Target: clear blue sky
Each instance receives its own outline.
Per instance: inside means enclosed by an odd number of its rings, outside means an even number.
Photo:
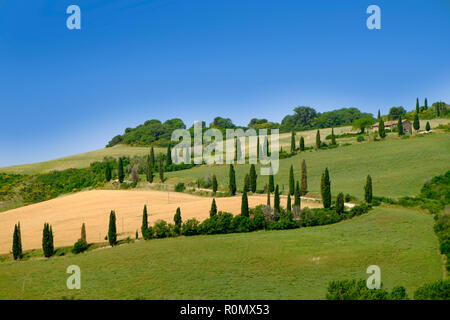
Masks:
[[[415,97],[426,98],[431,103],[437,100],[450,101],[450,0],[421,1],[409,0],[370,1],[350,0],[311,1],[183,0],[124,0],[110,1],[90,0],[50,1],[0,0],[0,105],[1,111],[0,166],[40,161],[101,148],[115,135],[146,120],[179,117],[189,126],[196,120],[211,122],[215,116],[230,117],[236,124],[245,125],[253,116],[278,122],[296,106],[305,105],[324,111],[345,107],[357,107],[364,111],[375,113],[380,108],[385,114],[391,106],[415,107]],[[66,29],[66,7],[74,3],[81,7],[82,30]],[[367,30],[366,25],[366,9],[372,3],[381,7],[382,30]]]

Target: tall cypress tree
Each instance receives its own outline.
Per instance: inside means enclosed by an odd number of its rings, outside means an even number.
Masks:
[[[291,153],[295,152],[296,148],[295,141],[295,131],[292,131],[291,134]]]
[[[217,207],[214,197],[211,205],[210,214],[210,218],[212,218],[216,216],[217,214]]]
[[[336,145],[336,138],[334,132],[334,128],[332,128],[331,139],[331,143],[332,145]]]
[[[153,145],[150,150],[150,163],[152,168],[156,167],[155,166],[155,157]]]
[[[274,177],[272,173],[272,171],[269,176],[269,187],[268,187],[270,192],[274,192],[275,188],[274,183]]]
[[[321,185],[321,192],[323,204],[324,208],[330,208],[331,204],[331,190],[329,174],[328,168],[326,168],[324,174],[322,174]]]
[[[85,242],[87,241],[86,230],[85,223],[82,223],[81,234],[81,239]]]
[[[291,165],[289,175],[289,195],[293,195],[295,190],[295,185],[294,174],[293,165]]]
[[[116,221],[116,217],[115,212],[113,209],[110,213],[109,225],[108,236],[108,240],[110,245],[113,246],[117,244],[117,236]]]
[[[378,111],[377,121],[380,121],[381,118],[380,109]]]
[[[162,155],[160,155],[159,162],[159,176],[162,183],[164,183],[164,173],[163,160]]]
[[[340,214],[344,212],[344,195],[342,192],[338,194],[336,202],[336,211],[339,215]]]
[[[385,138],[386,136],[385,128],[384,126],[384,122],[382,118],[381,118],[379,122],[379,135],[381,138]]]
[[[169,166],[172,164],[172,159],[171,148],[171,144],[169,143],[167,150],[166,161],[166,165]]]
[[[425,110],[427,110],[428,109],[427,98],[425,98],[424,103]]]
[[[250,178],[249,174],[246,174],[244,180],[244,185],[243,192],[248,193],[250,190]]]
[[[302,196],[306,195],[308,191],[307,176],[307,169],[305,160],[303,159],[302,163],[301,172],[301,176],[300,195],[302,195]]]
[[[417,132],[420,128],[420,123],[418,114],[417,113],[414,115],[414,119],[413,126],[414,128]]]
[[[286,210],[289,212],[293,211],[292,210],[291,203],[291,197],[288,193],[287,198],[287,205]]]
[[[241,215],[247,217],[249,217],[249,213],[248,202],[247,192],[245,192],[242,194],[241,211]]]
[[[260,147],[259,134],[257,137],[257,161],[259,160],[260,154]]]
[[[107,161],[105,169],[105,178],[108,183],[112,178],[112,173],[110,164]]]
[[[320,149],[321,145],[320,131],[318,130],[317,129],[316,138],[316,149]]]
[[[20,221],[18,224],[14,226],[13,241],[13,245],[12,249],[13,255],[14,260],[21,259],[23,255],[22,252],[21,236],[20,227]]]
[[[402,117],[400,115],[399,117],[397,127],[398,131],[398,135],[401,136],[404,134],[403,131]]]
[[[275,188],[274,199],[274,208],[278,213],[281,212],[280,209],[280,201],[279,188],[277,184]]]
[[[147,240],[148,221],[148,216],[147,207],[145,204],[144,206],[142,220],[141,229],[141,233],[144,239]]]
[[[182,219],[181,215],[181,211],[180,207],[178,207],[174,216],[174,223],[175,225],[174,230],[176,234],[180,234],[181,233]]]
[[[42,243],[43,252],[45,257],[51,257],[54,253],[53,238],[53,234],[51,226],[47,223],[44,224]]]
[[[416,114],[419,114],[420,110],[419,105],[419,100],[420,99],[416,98]]]
[[[304,151],[305,149],[305,144],[303,136],[301,136],[300,139],[300,151]]]
[[[146,161],[146,178],[149,183],[152,183],[153,181],[153,165],[150,154],[149,156],[148,154]]]
[[[294,207],[298,206],[299,207],[301,203],[301,194],[299,181],[297,181],[296,184],[295,192],[294,197]]]
[[[364,190],[365,192],[365,200],[367,203],[371,203],[372,201],[373,194],[372,191],[372,180],[370,175],[368,175],[366,179],[366,182]]]
[[[267,206],[270,206],[271,204],[270,199],[270,195],[271,193],[269,188],[267,188]]]
[[[218,184],[217,179],[215,173],[212,177],[212,185],[213,193],[215,194],[217,192],[218,188]]]
[[[250,186],[251,192],[255,193],[256,191],[257,183],[257,179],[256,168],[254,164],[251,164],[250,171]]]
[[[234,168],[232,164],[230,164],[229,175],[229,191],[230,195],[234,196],[236,193],[236,181]]]
[[[122,157],[119,158],[118,170],[118,174],[119,182],[122,183],[123,183],[125,175],[124,173],[123,162]]]

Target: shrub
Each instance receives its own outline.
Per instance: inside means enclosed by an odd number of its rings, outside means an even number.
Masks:
[[[359,135],[356,140],[358,141],[356,142],[361,142],[365,141],[365,138],[361,135]]]
[[[419,300],[450,300],[450,279],[441,280],[428,284],[426,284],[418,288],[414,293],[414,299]]]
[[[173,229],[170,224],[168,224],[163,220],[158,220],[153,227],[153,233],[155,238],[161,238],[170,237],[173,235],[172,230]]]
[[[183,223],[181,231],[182,235],[189,236],[196,235],[200,234],[199,222],[197,219],[193,218],[194,219],[189,219]]]
[[[86,251],[89,247],[89,244],[84,239],[80,238],[74,245],[72,249],[72,251],[75,255],[76,254]]]
[[[181,182],[180,182],[176,184],[175,189],[176,192],[183,192],[186,188],[185,189],[185,184]]]
[[[246,216],[240,215],[236,215],[235,217],[234,215],[231,225],[231,227],[233,231],[239,233],[244,232],[248,232],[253,231],[253,224],[250,218]]]

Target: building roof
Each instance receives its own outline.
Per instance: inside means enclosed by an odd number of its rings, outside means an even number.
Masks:
[[[385,128],[386,127],[394,126],[398,124],[398,120],[394,120],[390,121],[386,121],[384,124]],[[402,121],[402,125],[404,123],[409,123],[409,120],[407,119],[403,119]],[[373,127],[377,127],[379,126],[379,122],[378,122],[371,126]]]

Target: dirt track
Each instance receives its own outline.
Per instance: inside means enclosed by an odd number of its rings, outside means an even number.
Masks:
[[[43,226],[46,221],[51,224],[53,228],[55,247],[71,245],[80,237],[80,231],[82,223],[86,224],[88,242],[95,242],[102,241],[107,233],[110,211],[115,209],[117,220],[117,230],[119,234],[119,239],[129,236],[134,237],[136,230],[140,230],[143,206],[147,203],[150,225],[159,218],[172,223],[176,208],[180,206],[183,221],[195,217],[201,221],[209,217],[209,211],[211,204],[211,198],[200,197],[182,193],[155,191],[128,191],[98,190],[94,191],[81,192],[32,205],[0,213],[0,253],[11,252],[14,224],[21,221],[22,245],[24,250],[41,248]],[[230,212],[234,214],[240,213],[241,203],[241,196],[215,199],[219,210]],[[266,204],[266,195],[249,196],[249,206],[253,207],[259,204]],[[302,201],[302,206],[319,207],[320,203]],[[281,198],[281,205],[285,206],[286,198]]]

